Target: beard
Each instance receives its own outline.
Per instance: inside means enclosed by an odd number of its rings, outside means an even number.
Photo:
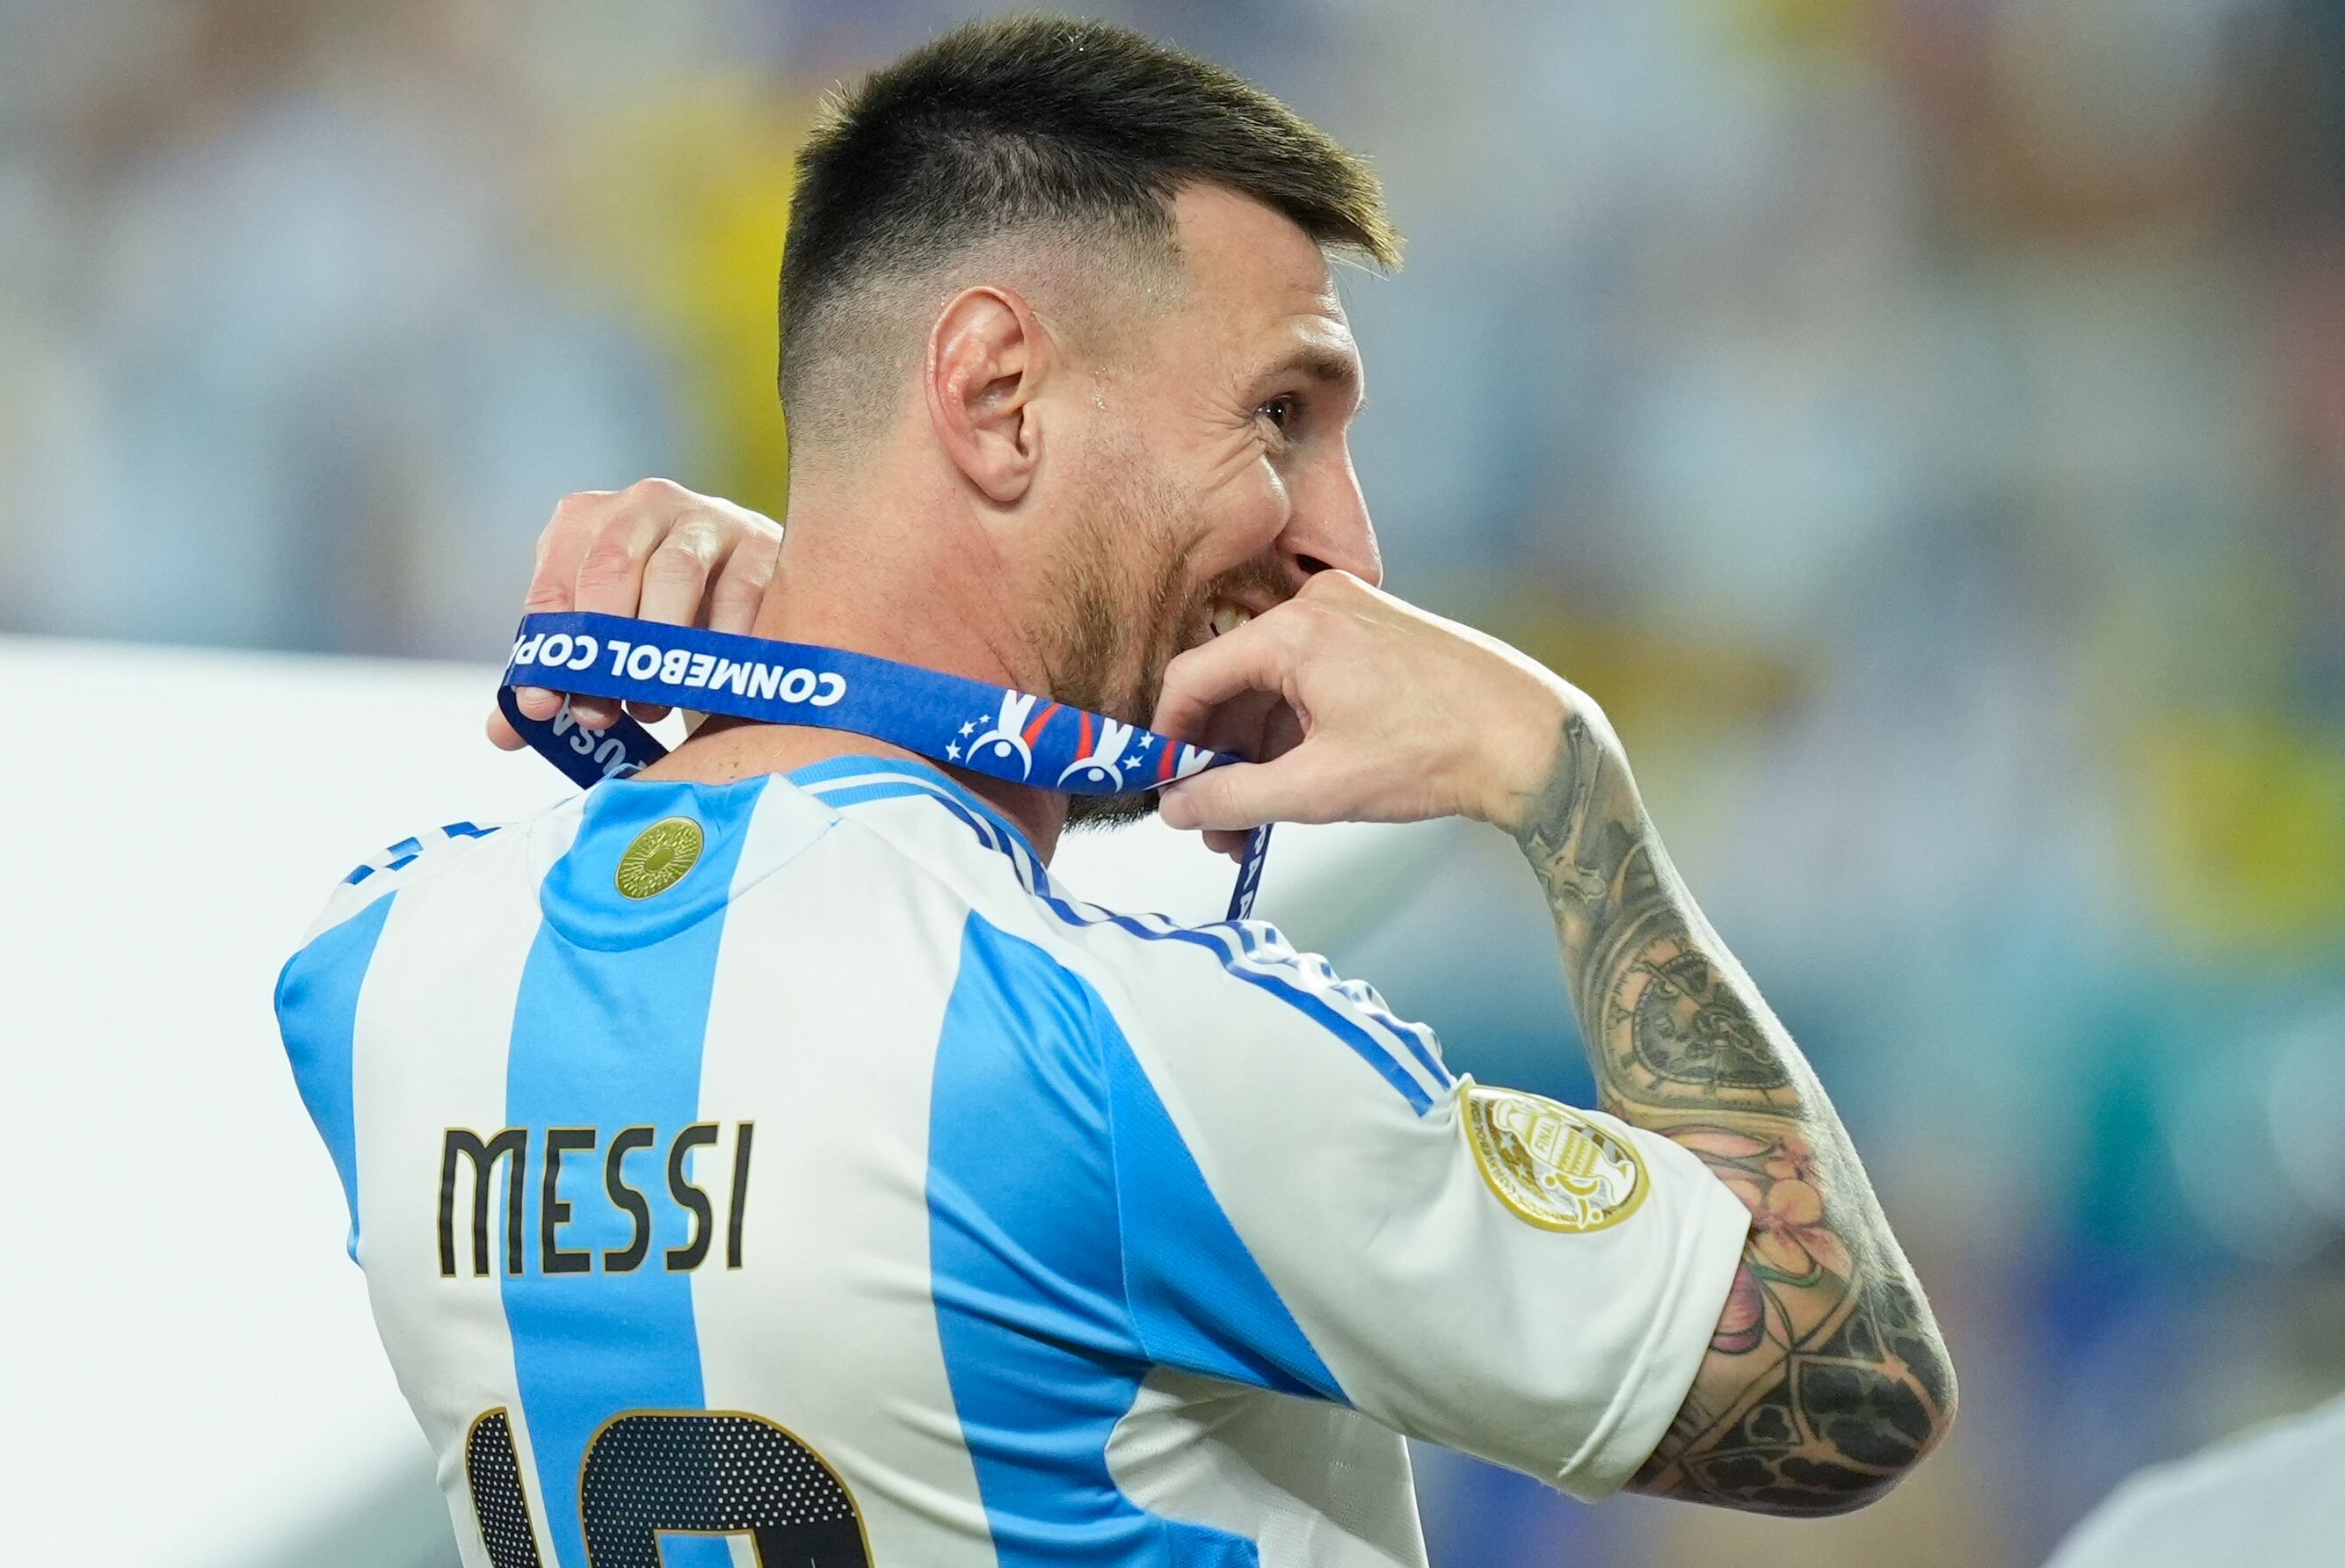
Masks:
[[[1258,560],[1190,589],[1190,547],[1180,544],[1184,509],[1173,490],[1139,460],[1127,463],[1051,576],[1056,618],[1044,636],[1051,697],[1143,728],[1153,715],[1168,665],[1206,628],[1214,599],[1264,595],[1284,597],[1284,579],[1274,565]],[[1071,795],[1067,819],[1070,828],[1105,829],[1142,820],[1157,811],[1158,792],[1151,789],[1111,796]]]

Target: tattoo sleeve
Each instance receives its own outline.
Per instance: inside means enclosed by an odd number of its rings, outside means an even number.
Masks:
[[[1750,1207],[1752,1227],[1717,1332],[1681,1410],[1633,1489],[1743,1510],[1798,1515],[1846,1512],[1884,1492],[1942,1437],[1955,1411],[1954,1374],[1925,1299],[1879,1208],[1853,1146],[1812,1070],[1693,903],[1647,818],[1620,750],[1603,718],[1567,720],[1548,782],[1516,834],[1543,885],[1557,925],[1568,983],[1605,1110],[1690,1148]]]

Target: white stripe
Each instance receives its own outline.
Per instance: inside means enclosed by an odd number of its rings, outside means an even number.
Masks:
[[[797,854],[785,875],[742,890],[727,913],[713,983],[700,1083],[699,1116],[725,1129],[699,1177],[706,1190],[729,1199],[737,1123],[755,1123],[739,1269],[724,1268],[723,1241],[691,1280],[706,1399],[712,1408],[754,1410],[788,1430],[838,1470],[856,1499],[876,1562],[936,1568],[994,1568],[986,1517],[945,1371],[929,1275],[928,1134],[935,1050],[957,970],[967,905],[948,882],[922,873],[899,850],[855,834],[829,834]],[[838,815],[792,791],[768,790],[749,831],[777,853],[791,832],[822,835]]]
[[[1002,835],[987,815],[942,786],[919,778],[898,773],[890,773],[826,781],[806,791],[843,812],[888,804],[891,799],[906,799],[916,793],[946,802],[959,809],[975,822],[980,836],[989,848],[1002,849]],[[894,797],[838,804],[832,800],[832,793],[882,785],[901,788],[908,793]]]
[[[352,873],[364,867],[370,873],[354,882],[347,879],[334,890],[320,915],[301,939],[305,947],[320,934],[357,915],[378,899],[420,877],[433,873],[451,860],[443,852],[449,846],[477,843],[494,837],[505,824],[485,824],[492,830],[478,834],[451,835],[442,825],[412,835],[417,850],[407,853],[393,853],[397,846],[385,847],[353,868]]]
[[[1125,1496],[1153,1514],[1238,1535],[1255,1543],[1260,1568],[1422,1568],[1426,1559],[1406,1442],[1397,1435],[1345,1407],[1257,1392],[1161,1368],[1148,1375],[1132,1409],[1114,1427],[1106,1452],[1111,1472]]]
[[[505,1125],[507,1065],[515,1001],[539,925],[536,865],[552,863],[576,834],[576,803],[484,840],[446,874],[404,884],[387,919],[359,1003],[353,1075],[361,1247],[375,1318],[403,1390],[425,1431],[439,1439],[438,1471],[467,1568],[489,1568],[464,1471],[463,1441],[475,1417],[500,1405],[508,1410],[523,1477],[535,1476],[497,1276],[472,1276],[469,1181],[459,1180],[454,1218],[458,1278],[442,1278],[438,1261],[438,1202],[444,1130],[456,1125],[490,1136]],[[491,1265],[502,1268],[504,1206],[502,1192],[492,1194]],[[528,1483],[543,1561],[553,1561],[543,1511],[573,1500],[543,1500]]]
[[[1041,863],[1019,836],[1008,832],[993,820],[988,809],[971,805],[967,799],[933,781],[918,776],[891,772],[827,780],[804,789],[843,813],[858,812],[868,807],[882,807],[894,803],[888,799],[864,800],[837,806],[825,792],[883,783],[905,785],[917,793],[950,804],[974,821],[980,840],[990,850],[1009,855],[1030,891],[1039,891],[1048,881]]]

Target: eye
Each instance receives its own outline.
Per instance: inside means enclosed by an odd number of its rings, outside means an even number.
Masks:
[[[1257,417],[1265,419],[1283,435],[1291,435],[1302,417],[1301,400],[1293,394],[1280,394],[1263,404],[1256,410]]]

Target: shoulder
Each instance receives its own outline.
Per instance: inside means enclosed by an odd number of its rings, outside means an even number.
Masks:
[[[1294,1039],[1367,1063],[1421,1111],[1446,1095],[1451,1082],[1435,1031],[1396,1013],[1371,984],[1339,974],[1323,955],[1296,947],[1277,926],[1260,921],[1228,921],[1190,926],[1160,915],[1124,913],[1064,897],[1043,880],[1033,891],[1035,941],[1097,986],[1116,1015],[1159,1044],[1216,1040],[1257,1047],[1266,1040]]]
[[[351,868],[334,886],[277,973],[272,998],[280,1034],[297,1058],[347,1028],[387,931],[396,924],[412,932],[426,932],[434,950],[446,952],[489,934],[504,916],[475,911],[483,878],[515,890],[558,854],[578,830],[580,796],[514,822],[484,825],[468,820],[445,823],[391,843]],[[418,904],[445,891],[453,899],[427,910]]]
[[[482,825],[461,820],[420,832],[387,846],[359,862],[330,890],[323,906],[298,944],[297,954],[328,932],[361,915],[404,887],[453,863],[460,851],[500,833],[508,824]]]

